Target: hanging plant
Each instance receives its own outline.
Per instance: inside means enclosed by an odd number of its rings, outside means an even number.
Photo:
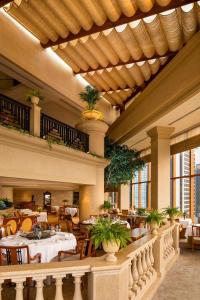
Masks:
[[[106,187],[117,187],[121,185],[122,184],[126,184],[133,179],[134,176],[137,171],[142,169],[144,166],[144,161],[142,161],[139,157],[139,152],[132,149],[130,149],[125,145],[120,145],[116,143],[112,143],[107,139],[106,138],[105,147],[105,157],[109,159],[110,160],[110,164],[106,167],[105,172],[105,183]]]

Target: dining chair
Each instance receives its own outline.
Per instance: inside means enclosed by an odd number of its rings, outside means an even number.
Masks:
[[[75,250],[63,251],[59,251],[58,254],[58,261],[77,260],[81,260],[85,258],[90,257],[96,256],[96,252],[93,244],[91,240],[92,239],[81,239],[77,241],[77,245]]]
[[[10,225],[11,231],[12,229],[12,234],[16,234],[17,230],[18,232],[19,224],[19,217],[12,217],[10,218],[4,218],[3,221],[3,225]]]
[[[19,229],[25,232],[31,232],[32,230],[33,225],[37,223],[37,217],[33,216],[23,216],[25,217],[20,217],[20,220]]]
[[[0,246],[0,266],[7,265],[14,265],[23,264],[24,260],[24,256],[26,259],[26,263],[30,264],[32,262],[40,263],[41,261],[41,255],[42,254],[38,253],[32,257],[31,257],[29,253],[29,249],[27,245],[22,245],[24,246]]]
[[[192,251],[194,251],[195,245],[200,245],[200,223],[199,226],[195,225],[192,225]]]
[[[75,216],[77,217],[73,217],[71,218],[72,224],[72,230],[75,231],[80,231],[80,221],[79,217]]]
[[[0,238],[6,237],[11,235],[13,234],[12,232],[12,228],[10,224],[5,224],[7,225],[1,225],[0,228]]]

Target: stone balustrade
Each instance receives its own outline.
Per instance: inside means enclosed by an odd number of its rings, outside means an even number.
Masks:
[[[164,226],[156,237],[150,234],[120,250],[117,254],[118,261],[114,262],[106,262],[104,257],[89,258],[81,261],[72,261],[54,262],[46,264],[36,264],[12,266],[6,266],[0,267],[0,300],[5,300],[1,297],[2,285],[5,279],[9,279],[16,284],[16,293],[15,300],[23,300],[23,284],[30,275],[36,283],[36,300],[44,300],[43,290],[44,284],[44,279],[53,278],[55,281],[55,300],[66,300],[62,290],[63,279],[70,275],[74,278],[74,291],[73,300],[83,300],[81,289],[83,276],[88,278],[84,282],[83,287],[88,289],[88,300],[122,300],[150,300],[163,279],[164,275],[179,255],[179,225],[175,224],[170,226]]]

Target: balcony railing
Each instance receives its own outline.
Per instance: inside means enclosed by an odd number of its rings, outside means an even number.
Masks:
[[[4,266],[0,267],[0,293],[4,294],[5,285],[3,286],[4,280],[10,280],[16,284],[16,293],[15,300],[24,300],[23,296],[24,282],[26,282],[26,278],[31,277],[36,283],[35,291],[37,300],[42,300],[47,299],[46,295],[46,289],[43,289],[44,285],[44,279],[52,278],[55,279],[55,286],[50,280],[52,295],[52,299],[59,300],[71,299],[76,300],[108,300],[112,299],[119,300],[133,300],[152,299],[153,294],[159,286],[165,274],[179,255],[179,224],[163,227],[157,237],[150,234],[131,244],[117,254],[118,260],[116,263],[109,263],[105,261],[104,257],[89,258],[79,261],[67,261],[42,264],[36,264],[13,266]],[[66,274],[69,281],[73,276],[74,288],[71,286],[66,286]],[[83,286],[80,285],[83,281]]]
[[[41,138],[50,139],[59,143],[63,143],[73,148],[81,150],[85,152],[88,152],[89,148],[89,136],[86,134],[74,128],[55,119],[44,114],[41,114],[41,135],[40,133]]]
[[[30,107],[29,107],[18,102],[8,97],[1,94],[0,95],[0,121],[3,125],[10,126],[15,127],[13,128],[21,129],[25,131],[30,131]]]

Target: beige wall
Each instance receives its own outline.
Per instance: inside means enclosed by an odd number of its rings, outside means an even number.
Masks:
[[[13,199],[15,203],[20,202],[29,202],[32,200],[32,196],[34,196],[34,200],[36,204],[36,205],[43,206],[43,195],[47,190],[21,190],[22,189],[18,190],[14,189]],[[65,200],[69,200],[68,204],[72,204],[73,202],[73,191],[64,191],[48,190],[48,193],[49,191],[51,193],[52,205],[63,205],[63,204],[62,200],[67,199]]]
[[[50,49],[43,49],[41,46],[39,41],[7,14],[3,11],[0,12],[0,60],[11,62],[11,67],[22,71],[27,73],[22,74],[24,78],[30,77],[37,83],[38,87],[43,87],[51,94],[52,92],[52,100],[54,101],[53,93],[57,92],[57,101],[62,99],[74,106],[80,111],[84,108],[85,104],[79,99],[79,94],[87,83],[82,77],[73,75],[71,68],[66,64]],[[97,106],[105,115],[105,120],[110,124],[116,117],[116,113],[111,106],[106,100],[102,100]]]
[[[106,160],[63,146],[59,145],[53,145],[53,150],[49,150],[47,142],[38,138],[24,134],[19,133],[15,130],[0,127],[0,176],[11,178],[20,178],[50,181],[66,183],[84,184],[95,185],[97,180],[97,169],[100,167],[104,168],[108,164]]]

